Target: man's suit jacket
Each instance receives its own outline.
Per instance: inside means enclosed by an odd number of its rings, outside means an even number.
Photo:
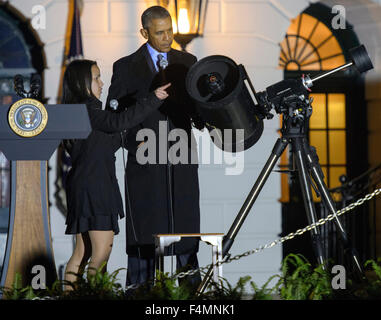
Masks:
[[[134,254],[137,245],[147,248],[147,254],[152,254],[152,247],[154,243],[154,234],[161,233],[198,233],[200,228],[199,188],[198,175],[198,164],[189,164],[191,160],[197,158],[197,151],[191,124],[192,119],[199,124],[197,114],[192,102],[185,89],[185,78],[190,67],[196,62],[196,58],[191,54],[172,49],[167,56],[169,64],[164,72],[157,72],[145,44],[134,53],[120,59],[114,63],[112,80],[107,101],[108,106],[110,99],[117,99],[122,109],[127,107],[165,83],[171,82],[171,87],[167,90],[169,96],[160,108],[147,117],[137,126],[129,131],[125,138],[128,152],[128,159],[126,171],[126,192],[127,254]],[[188,163],[169,166],[165,164],[159,164],[159,122],[168,120],[168,131],[177,128],[183,129],[187,133],[188,141]],[[137,148],[141,141],[136,141],[136,134],[141,129],[152,129],[156,136],[156,164],[139,164],[136,159]],[[198,240],[189,238],[176,245],[175,252],[179,254],[195,252],[198,248]]]

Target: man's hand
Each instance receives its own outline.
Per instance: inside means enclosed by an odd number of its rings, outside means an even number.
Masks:
[[[171,83],[169,83],[165,85],[157,88],[154,92],[158,99],[163,100],[167,98],[168,97],[168,93],[165,91],[170,85],[171,87]]]

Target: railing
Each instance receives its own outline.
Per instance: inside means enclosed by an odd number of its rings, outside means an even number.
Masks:
[[[340,220],[349,237],[352,244],[357,250],[360,259],[362,263],[369,259],[375,259],[380,250],[377,244],[377,225],[381,220],[379,217],[377,220],[377,211],[381,210],[380,205],[376,206],[379,199],[376,197],[363,205],[355,208],[353,214],[344,215]],[[356,200],[373,190],[380,187],[381,183],[381,163],[352,180],[348,181],[346,176],[341,176],[340,180],[343,185],[329,190],[335,199],[342,199],[336,202],[336,209],[338,210],[345,207]],[[343,248],[334,224],[330,223],[321,227],[322,239],[326,257],[333,260],[335,264],[351,265],[351,262],[346,259]],[[324,205],[321,202],[318,206],[320,210],[320,218],[326,217],[329,213]]]

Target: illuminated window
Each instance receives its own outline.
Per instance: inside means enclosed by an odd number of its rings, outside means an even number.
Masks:
[[[283,69],[291,71],[314,70],[330,70],[345,63],[344,55],[338,42],[328,27],[317,19],[307,14],[303,13],[293,20],[284,39],[280,45],[281,51],[279,59],[279,66]]]
[[[339,177],[347,173],[346,166],[346,98],[345,93],[313,93],[309,96],[313,98],[313,113],[310,119],[308,137],[310,144],[316,148],[320,164],[322,168],[328,188],[333,188],[340,185]],[[303,13],[293,20],[284,39],[280,44],[279,66],[288,72],[297,72],[330,70],[344,64],[345,60],[341,47],[329,28],[323,22],[305,13]],[[282,193],[281,202],[290,202],[289,180],[287,175],[283,174],[281,179]],[[281,156],[280,167],[284,169],[289,167],[288,162],[288,151]],[[313,191],[314,201],[321,201],[316,196]]]
[[[345,94],[339,93],[318,93],[309,95],[314,99],[313,106],[313,113],[310,119],[309,128],[309,136],[310,144],[316,148],[319,157],[319,161],[325,176],[325,181],[330,189],[340,185],[339,176],[346,174],[346,133]]]

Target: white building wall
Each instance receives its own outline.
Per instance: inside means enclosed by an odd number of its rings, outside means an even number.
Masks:
[[[301,0],[209,0],[204,37],[195,39],[188,45],[187,50],[200,58],[217,54],[230,57],[238,64],[244,64],[257,91],[263,90],[269,85],[281,80],[283,76],[282,70],[278,69],[279,46],[292,19],[314,1]],[[201,165],[199,170],[201,199],[201,232],[227,232],[266,161],[278,136],[279,119],[276,115],[272,120],[265,120],[265,129],[260,141],[244,153],[244,169],[240,175],[225,175],[225,169],[230,166],[225,162],[220,165]],[[140,25],[140,15],[147,6],[147,2],[143,0],[86,0],[81,21],[85,57],[98,61],[105,87],[101,101],[105,102],[112,75],[112,65],[115,60],[133,52],[144,42],[139,33]],[[280,180],[279,173],[272,173],[237,237],[230,252],[234,255],[242,253],[278,238],[281,231]],[[49,103],[56,103],[64,42],[68,8],[67,0],[9,0],[10,3],[28,17],[32,17],[32,6],[40,4],[46,7],[47,21],[46,30],[38,30],[38,34],[45,45],[45,52],[47,59],[47,68],[45,72],[45,96],[49,98]],[[272,275],[279,272],[282,254],[280,245],[231,263],[224,266],[224,277],[234,285],[240,276],[250,275],[257,284],[262,284]],[[65,227],[63,215],[56,209],[54,195],[55,166],[56,158],[55,153],[49,162],[50,168],[50,200],[53,205],[50,209],[53,244],[57,267],[67,262],[72,252],[72,238],[64,234]],[[115,237],[114,245],[109,264],[109,271],[126,267],[127,257],[125,253],[125,219],[120,221],[120,234]],[[201,243],[199,256],[200,266],[210,263],[211,249]],[[124,195],[122,151],[117,152],[117,173],[122,193]],[[120,274],[120,280],[124,285],[125,277],[125,269]],[[380,57],[380,46],[374,49],[374,55]],[[208,135],[197,130],[196,134]]]

